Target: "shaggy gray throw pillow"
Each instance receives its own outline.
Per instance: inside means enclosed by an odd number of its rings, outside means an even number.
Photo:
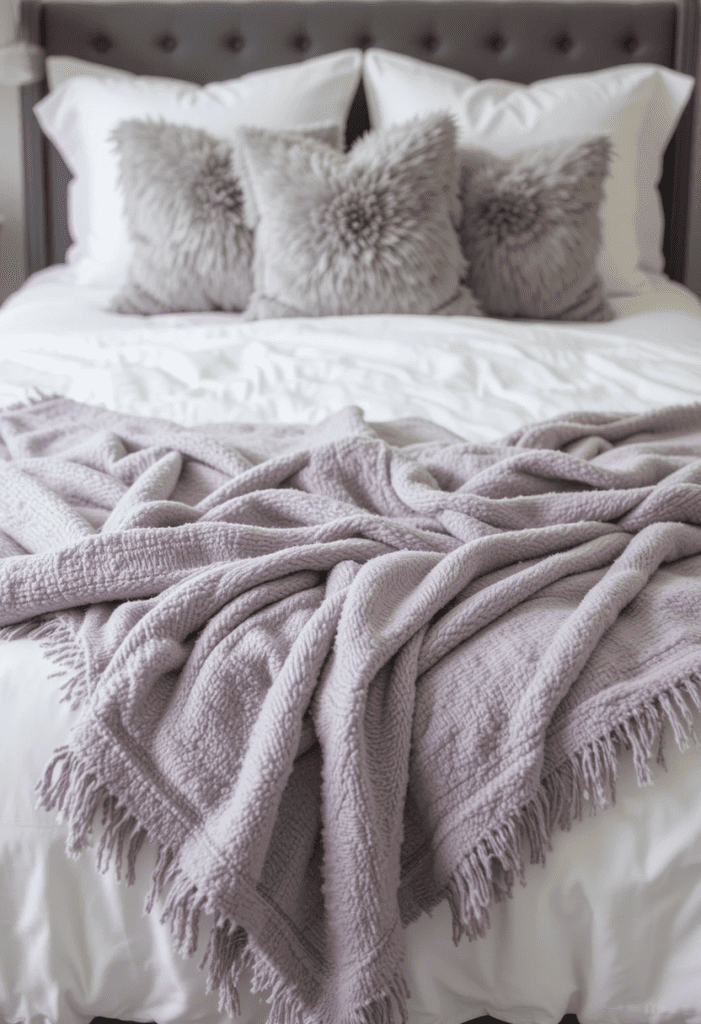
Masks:
[[[118,152],[121,184],[133,253],[127,282],[109,307],[119,313],[152,314],[183,311],[244,310],[252,290],[252,233],[244,221],[242,192],[234,168],[234,143],[215,138],[204,130],[160,121],[133,119],[121,122],[111,135]],[[308,133],[340,149],[341,129],[332,122],[290,133],[292,138]]]
[[[477,149],[459,150],[462,221],[459,229],[462,248],[471,265],[470,285],[488,316],[604,322],[614,318],[596,271],[596,262],[602,238],[598,212],[603,195],[603,181],[608,171],[611,143],[605,135],[584,141],[564,140],[531,148],[506,159]]]
[[[262,129],[240,129],[238,153],[240,177],[255,226],[254,291],[244,317],[249,320],[268,317],[374,314],[428,314],[483,315],[464,279],[468,269],[450,213],[457,192],[458,170],[454,123],[448,115],[434,114],[404,124],[366,133],[345,156],[312,139],[294,139]]]

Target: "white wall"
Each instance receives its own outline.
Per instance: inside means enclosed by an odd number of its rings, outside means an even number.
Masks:
[[[18,89],[0,87],[0,216],[4,221],[0,235],[0,302],[19,286],[24,279],[23,202],[20,104]],[[695,99],[695,144],[693,205],[691,215],[693,225],[687,262],[687,285],[701,298],[701,118],[699,112],[701,105],[701,89],[697,89]],[[20,0],[14,0],[17,9]],[[649,3],[655,0],[642,0]]]
[[[14,88],[0,87],[0,216],[4,221],[0,234],[0,303],[24,281],[24,256],[23,233],[24,228],[20,113],[19,90]]]

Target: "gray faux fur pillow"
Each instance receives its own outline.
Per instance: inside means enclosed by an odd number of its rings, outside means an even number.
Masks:
[[[185,311],[244,310],[252,290],[252,233],[244,222],[242,190],[234,170],[234,142],[223,141],[200,129],[159,121],[134,119],[121,122],[111,135],[118,152],[122,188],[133,253],[128,280],[109,307],[115,312],[149,314]],[[293,139],[308,133],[339,149],[342,143],[340,126],[330,123],[289,133]]]
[[[459,183],[454,124],[450,116],[433,114],[404,124],[366,133],[345,155],[309,138],[296,140],[262,129],[241,128],[238,152],[240,177],[255,226],[254,291],[244,317],[249,320],[268,317],[346,315],[382,313],[483,315],[464,280],[468,268],[449,212]]]
[[[606,321],[614,318],[595,268],[602,237],[598,213],[603,194],[603,182],[608,171],[611,143],[605,135],[584,141],[566,140],[534,147],[505,160],[482,150],[460,150],[460,193],[463,219],[459,229],[462,250],[471,265],[470,286],[488,316],[581,321]]]

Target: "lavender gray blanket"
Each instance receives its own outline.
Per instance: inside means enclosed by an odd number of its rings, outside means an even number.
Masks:
[[[99,860],[132,878],[146,836],[160,847],[150,903],[161,899],[179,949],[194,955],[203,912],[214,915],[204,959],[228,1011],[236,1011],[238,975],[244,963],[252,972],[254,990],[269,993],[273,1024],[386,1024],[406,1013],[402,927],[445,897],[451,902],[455,940],[485,933],[489,905],[509,893],[528,845],[532,861],[543,860],[553,828],[580,815],[584,798],[604,806],[621,746],[631,747],[641,783],[668,719],[682,747],[691,733],[690,701],[701,705],[701,405],[637,416],[576,415],[520,431],[496,445],[472,445],[422,420],[369,425],[353,406],[315,428],[226,425],[191,430],[52,399],[0,413],[0,623],[5,637],[36,635],[67,674],[67,695],[81,709],[69,745],[56,751],[39,789],[44,808],[60,808],[70,825],[69,853],[78,854],[99,827]]]

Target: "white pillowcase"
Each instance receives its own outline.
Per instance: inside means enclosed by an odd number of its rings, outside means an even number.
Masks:
[[[574,137],[610,136],[613,144],[609,176],[604,180],[604,196],[599,213],[602,225],[602,244],[596,267],[607,295],[644,293],[651,286],[643,271],[661,273],[665,267],[663,254],[664,216],[658,185],[661,177],[664,152],[693,91],[694,77],[654,64],[631,64],[594,72],[549,78],[527,86],[494,79],[480,81],[463,73],[373,47],[365,52],[363,78],[371,125],[382,128],[434,111],[449,112],[454,116],[458,129],[458,145],[479,147],[506,158],[528,146]]]
[[[73,77],[89,75],[102,78],[117,77],[132,79],[136,76],[132,72],[84,60],[80,58],[67,57],[48,55],[45,61],[49,91],[53,92],[66,81]]]
[[[232,80],[200,86],[185,81],[134,75],[105,68],[105,75],[74,74],[33,107],[41,128],[58,150],[74,177],[68,192],[68,228],[74,244],[68,250],[66,261],[75,265],[80,284],[102,284],[117,289],[126,279],[132,252],[122,194],[118,183],[118,157],[109,135],[121,121],[136,117],[157,119],[206,130],[214,136],[227,139],[238,126],[249,125],[279,130],[336,122],[345,133],[347,117],[362,74],[362,50],[348,49],[285,66],[253,72]]]

